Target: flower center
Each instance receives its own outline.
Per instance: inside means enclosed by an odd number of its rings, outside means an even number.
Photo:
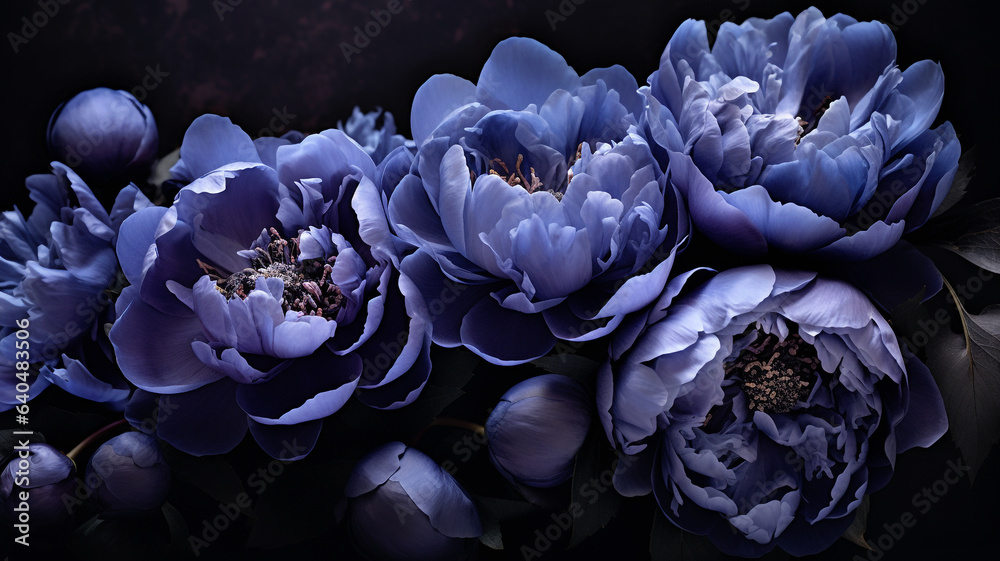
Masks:
[[[793,410],[797,404],[808,399],[813,381],[819,368],[817,356],[814,348],[803,340],[798,334],[790,334],[782,341],[775,335],[758,332],[757,340],[741,351],[737,358],[725,365],[727,376],[738,377],[750,409],[770,413],[783,413]]]
[[[802,137],[813,131],[818,126],[818,122],[828,109],[834,100],[831,96],[827,95],[821,102],[819,106],[812,112],[811,116],[808,120],[801,117],[796,117],[800,128],[796,139],[796,146],[801,141]]]
[[[583,143],[580,143],[575,154],[568,162],[565,186],[556,186],[552,188],[546,188],[534,167],[528,166],[527,175],[524,171],[524,155],[519,153],[513,165],[507,163],[501,158],[495,158],[489,161],[487,173],[502,178],[508,185],[522,187],[529,193],[544,191],[550,194],[560,201],[565,194],[565,190],[573,178],[572,164],[581,157]],[[470,171],[471,179],[475,183],[475,173]]]
[[[303,315],[314,315],[333,320],[343,303],[343,296],[338,286],[329,279],[336,256],[331,256],[327,260],[317,259],[298,260],[298,238],[284,240],[275,229],[270,228],[270,241],[266,247],[255,247],[256,256],[250,260],[252,266],[224,278],[218,275],[213,275],[216,279],[217,289],[229,299],[236,297],[245,299],[255,287],[258,278],[280,278],[284,284],[282,306],[284,311],[295,311]]]
[[[537,176],[534,167],[529,167],[529,177],[525,176],[521,169],[524,159],[523,154],[518,154],[516,163],[512,168],[499,158],[490,159],[488,174],[498,176],[512,186],[522,186],[528,193],[532,193],[540,189],[543,185],[541,180]]]

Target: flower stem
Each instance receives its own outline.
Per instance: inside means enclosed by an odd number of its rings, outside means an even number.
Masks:
[[[76,457],[88,446],[98,438],[104,434],[127,422],[125,419],[120,419],[98,430],[86,438],[67,454],[67,457],[75,462]]]

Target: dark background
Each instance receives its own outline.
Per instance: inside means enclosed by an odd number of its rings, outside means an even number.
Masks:
[[[715,23],[803,10],[809,3],[756,0],[723,0],[647,3],[629,0],[545,0],[528,3],[472,1],[403,1],[403,9],[348,63],[340,45],[353,43],[356,31],[373,19],[369,10],[386,8],[386,2],[352,3],[330,1],[228,0],[87,1],[64,0],[55,14],[15,54],[8,33],[22,34],[23,17],[30,19],[42,9],[36,0],[4,0],[0,13],[0,71],[0,199],[4,210],[16,203],[27,212],[24,177],[49,170],[45,134],[50,112],[78,91],[103,86],[139,92],[158,120],[161,156],[178,147],[187,125],[206,111],[228,116],[254,136],[278,123],[271,133],[320,131],[346,119],[356,104],[366,111],[380,106],[396,115],[400,131],[407,135],[409,103],[418,86],[433,73],[452,73],[474,80],[496,42],[513,35],[535,37],[562,54],[581,74],[590,68],[622,63],[642,84],[653,70],[674,28],[687,17]],[[958,131],[964,148],[977,147],[979,169],[969,189],[976,199],[1000,195],[987,169],[997,154],[996,40],[997,8],[947,0],[814,2],[828,16],[842,10],[860,20],[881,20],[894,26],[901,67],[926,58],[941,61],[948,83],[938,122],[949,119]],[[995,450],[971,487],[967,476],[951,487],[925,515],[912,504],[913,496],[943,478],[949,461],[960,457],[947,437],[932,448],[902,454],[892,483],[873,496],[868,536],[873,544],[906,512],[914,513],[917,523],[880,559],[980,558],[993,551],[998,524],[998,455]],[[648,502],[629,502],[608,529],[567,554],[572,559],[643,556],[649,531]],[[818,558],[847,560],[864,551],[844,540]],[[545,12],[560,13],[567,15],[553,27]],[[148,80],[142,84],[152,68],[162,76],[162,82]],[[288,123],[273,120],[277,112],[288,116]]]

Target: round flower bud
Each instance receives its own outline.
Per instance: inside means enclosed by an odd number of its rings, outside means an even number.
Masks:
[[[418,561],[423,560],[439,561],[469,559],[475,555],[482,529],[478,513],[470,497],[451,475],[424,454],[399,442],[393,442],[384,445],[370,453],[356,465],[345,488],[345,495],[348,499],[346,515],[350,536],[357,550],[369,559]]]
[[[549,374],[527,379],[508,390],[486,421],[486,434],[491,461],[506,479],[536,487],[551,487],[565,482],[572,475],[575,456],[585,440],[591,421],[591,398],[578,382],[563,375]]]
[[[158,131],[151,111],[128,92],[103,88],[95,88],[78,94],[55,110],[49,122],[47,138],[49,149],[55,158],[67,164],[88,180],[115,180],[145,170],[155,159],[158,146]]]
[[[104,516],[127,516],[147,513],[160,507],[166,499],[171,483],[171,473],[155,438],[141,432],[128,432],[108,440],[93,454],[87,467],[85,481]]]
[[[16,450],[0,475],[0,507],[5,525],[25,524],[32,532],[43,534],[54,534],[72,529],[73,511],[64,504],[64,497],[75,496],[77,486],[75,465],[69,458],[49,444],[28,444],[27,450]]]

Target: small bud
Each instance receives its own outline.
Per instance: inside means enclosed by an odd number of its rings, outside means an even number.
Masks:
[[[159,141],[156,124],[149,109],[128,92],[96,87],[78,94],[55,110],[49,122],[47,139],[50,151],[55,158],[73,168],[87,181],[112,181],[135,175],[143,176],[155,158]]]
[[[141,432],[128,432],[108,440],[93,454],[87,467],[85,481],[105,517],[124,517],[147,514],[159,508],[166,499],[171,483],[171,473],[155,438]]]
[[[491,461],[501,474],[509,480],[535,487],[552,487],[567,481],[572,474],[575,457],[585,439],[590,427],[592,398],[578,382],[563,375],[549,374],[528,379],[508,390],[489,417],[485,427]]]

